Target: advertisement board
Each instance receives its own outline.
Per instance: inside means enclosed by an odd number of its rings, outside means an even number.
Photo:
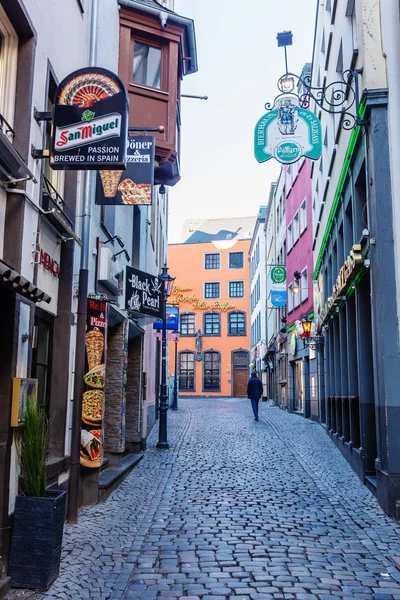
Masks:
[[[286,268],[280,265],[271,266],[268,276],[268,288],[270,291],[270,300],[273,307],[280,308],[286,306],[287,299],[286,282],[287,276],[286,272]]]
[[[179,308],[175,306],[166,306],[166,329],[170,331],[179,331]],[[153,323],[153,329],[157,329],[162,330],[162,319]]]
[[[99,170],[97,174],[96,191],[96,204],[103,205],[151,205],[152,201],[152,192],[154,181],[154,172],[155,138],[150,136],[128,136],[127,141],[127,166],[126,170]]]
[[[82,414],[80,460],[81,465],[90,468],[100,468],[103,452],[103,424],[105,373],[107,330],[107,303],[99,299],[88,298],[87,313],[87,329],[85,338],[86,354],[86,365],[84,378],[85,388],[82,398]]]
[[[154,317],[158,319],[162,318],[162,291],[163,281],[157,276],[151,275],[147,273],[126,265],[125,280],[125,310],[147,316]]]
[[[53,169],[66,170],[105,170],[126,169],[128,99],[124,85],[118,76],[108,70],[98,67],[89,67],[75,71],[67,76],[59,85],[55,95],[52,119],[53,123],[53,131],[50,155],[50,165]]]
[[[285,94],[277,99],[273,109],[262,116],[257,123],[255,129],[254,153],[257,161],[261,163],[274,158],[282,164],[290,164],[296,162],[303,156],[316,160],[321,156],[323,144],[321,123],[314,113],[301,107],[297,96]]]

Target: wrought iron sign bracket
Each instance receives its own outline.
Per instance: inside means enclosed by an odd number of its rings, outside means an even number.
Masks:
[[[306,338],[303,339],[305,348],[306,347],[308,347],[317,352],[321,351],[324,345],[324,339],[322,335],[316,335],[318,336],[313,336]]]
[[[295,74],[288,72],[279,78],[277,85],[280,94],[275,98],[273,103],[266,103],[264,108],[268,111],[273,110],[276,105],[277,100],[289,95],[297,97],[301,107],[305,109],[309,109],[313,100],[319,108],[325,112],[342,116],[342,127],[346,130],[351,130],[358,126],[364,126],[368,125],[368,120],[359,117],[359,111],[360,107],[359,86],[359,76],[362,75],[363,69],[350,69],[343,72],[340,80],[334,81],[323,87],[317,86],[311,86],[311,75],[302,78]],[[297,86],[299,93],[293,92]]]
[[[145,132],[145,134],[150,131],[151,132],[165,133],[165,127],[161,125],[157,127],[128,127],[128,132]]]
[[[39,123],[45,121],[51,121],[52,119],[52,113],[49,111],[38,111],[35,107],[34,112],[34,119]]]
[[[35,160],[39,160],[47,158],[51,157],[50,156],[50,150],[48,149],[39,149],[35,148],[32,144],[31,149],[31,155]]]

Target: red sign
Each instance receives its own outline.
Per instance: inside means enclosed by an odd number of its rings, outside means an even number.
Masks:
[[[59,266],[58,262],[53,259],[49,254],[40,249],[40,263],[46,271],[50,272],[53,276],[59,278]]]

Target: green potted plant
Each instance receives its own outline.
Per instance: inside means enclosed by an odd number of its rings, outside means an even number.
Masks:
[[[28,398],[26,408],[25,419],[16,436],[16,444],[21,474],[21,492],[16,499],[10,556],[9,573],[13,587],[47,590],[59,574],[66,501],[66,491],[46,489],[46,461],[48,446],[49,429],[50,425],[44,409],[35,398]]]

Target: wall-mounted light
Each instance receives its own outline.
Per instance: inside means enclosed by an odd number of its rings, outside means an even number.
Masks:
[[[279,87],[283,93],[290,93],[294,90],[295,86],[295,81],[293,77],[285,76],[279,80],[278,88]]]
[[[166,189],[164,185],[165,184],[161,184],[159,188],[159,194],[161,195],[165,195],[166,193]]]

